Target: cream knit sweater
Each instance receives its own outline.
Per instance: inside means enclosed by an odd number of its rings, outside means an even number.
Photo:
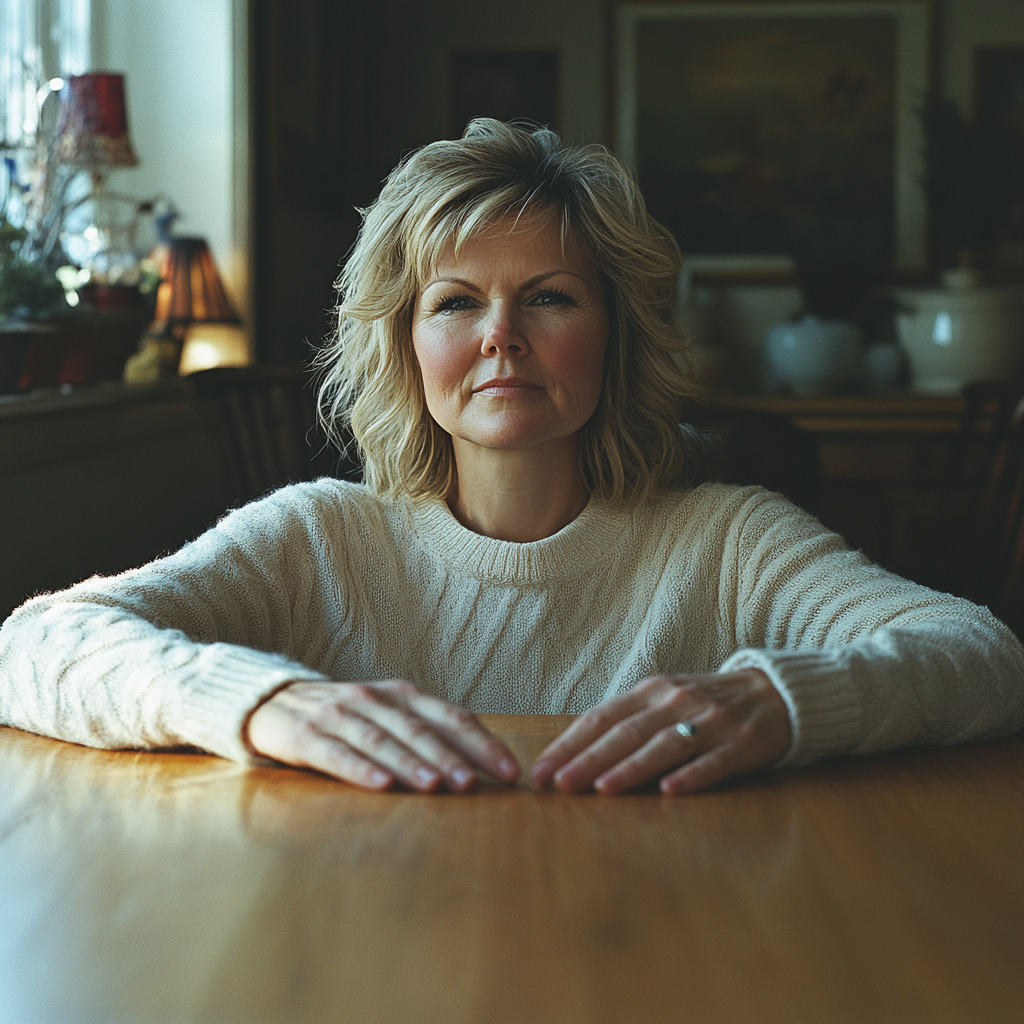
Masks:
[[[1011,731],[1024,724],[1024,653],[1010,632],[984,609],[905,581],[876,567],[783,498],[759,489],[709,484],[623,512],[592,501],[577,519],[553,537],[527,545],[488,539],[462,528],[442,504],[383,501],[363,487],[326,479],[284,488],[233,513],[178,553],[113,578],[93,578],[67,591],[34,599],[15,612],[0,629],[0,722],[91,746],[153,748],[187,744],[240,760],[251,759],[241,736],[248,714],[271,693],[292,679],[380,680],[400,677],[477,712],[577,713],[657,672],[711,672],[753,665],[765,671],[788,703],[794,742],[783,763],[801,763],[836,752],[869,752],[921,741],[949,743]]]

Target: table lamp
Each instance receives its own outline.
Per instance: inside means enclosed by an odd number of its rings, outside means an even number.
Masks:
[[[54,160],[72,169],[86,171],[91,179],[91,215],[86,223],[65,224],[64,247],[72,262],[89,272],[87,287],[78,291],[86,306],[102,308],[138,304],[139,255],[134,251],[133,223],[117,213],[128,199],[106,191],[106,177],[115,168],[135,166],[139,161],[129,139],[126,110],[124,75],[112,73],[87,73],[68,77],[60,89],[60,112],[54,149]]]
[[[68,77],[61,90],[61,106],[56,153],[58,161],[88,170],[96,178],[109,168],[136,165],[138,160],[128,136],[123,75],[112,73],[87,73]]]
[[[194,324],[240,324],[241,320],[225,290],[206,241],[203,237],[174,237],[169,240],[161,265],[153,330],[143,341],[139,353],[131,358],[125,366],[124,380],[135,383],[145,382],[177,373],[187,329]]]
[[[171,239],[162,263],[154,319],[164,324],[162,337],[175,343],[177,347],[175,370],[188,325],[199,323],[240,324],[240,320],[234,306],[226,292],[205,239],[201,237],[176,237]]]

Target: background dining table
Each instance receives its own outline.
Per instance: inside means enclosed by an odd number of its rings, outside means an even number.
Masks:
[[[599,1024],[679,1022],[973,1024],[1020,1022],[1024,1013],[1024,743],[1014,737],[951,748],[926,748],[757,774],[693,797],[669,799],[652,790],[617,797],[573,796],[485,784],[469,795],[367,794],[308,770],[247,767],[196,753],[104,752],[0,728],[0,1020],[6,1024],[378,1024]],[[527,765],[569,719],[564,716],[482,716]]]

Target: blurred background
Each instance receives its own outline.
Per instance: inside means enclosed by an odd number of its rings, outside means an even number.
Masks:
[[[5,0],[0,15],[0,97],[3,205],[0,239],[0,615],[33,591],[138,563],[195,535],[227,507],[283,482],[329,471],[357,478],[358,466],[325,450],[313,420],[312,392],[302,366],[330,329],[335,281],[366,207],[402,154],[438,138],[458,136],[472,116],[526,119],[556,128],[567,141],[606,143],[636,169],[654,214],[674,232],[685,257],[676,310],[708,398],[690,417],[715,437],[720,477],[779,488],[886,565],[926,582],[979,595],[1008,581],[976,578],[980,563],[1012,563],[1016,538],[1009,451],[1024,348],[1024,6],[1017,0],[830,0],[643,4],[586,0]]]

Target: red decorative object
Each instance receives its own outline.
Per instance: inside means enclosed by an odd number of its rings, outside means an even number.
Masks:
[[[57,157],[63,162],[94,169],[115,166],[133,166],[139,161],[129,141],[124,92],[124,75],[112,73],[89,73],[67,78],[61,92],[61,116],[58,130]]]
[[[55,324],[31,325],[25,332],[20,368],[9,367],[7,373],[0,375],[0,393],[18,390],[27,391],[69,384],[77,386],[120,379],[125,361],[135,352],[148,320],[148,312],[143,308],[134,311],[126,310],[120,313],[84,313]],[[8,332],[0,332],[0,342],[23,340],[10,337]]]
[[[137,286],[91,283],[77,288],[83,310],[114,311],[122,311],[126,309],[136,309],[145,305],[145,300]]]

